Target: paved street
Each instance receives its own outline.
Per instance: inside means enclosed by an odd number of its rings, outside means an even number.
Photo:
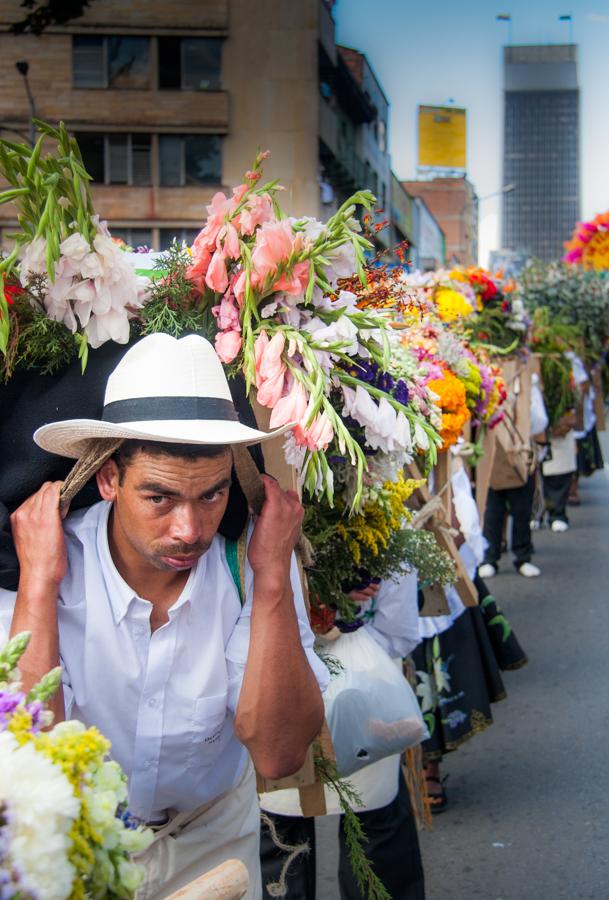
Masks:
[[[607,900],[609,896],[609,589],[609,469],[582,483],[583,506],[570,512],[572,529],[562,536],[543,530],[535,536],[536,561],[544,576],[530,580],[504,573],[493,581],[495,593],[531,660],[525,669],[504,675],[509,698],[494,707],[495,725],[447,759],[443,772],[451,774],[447,787],[451,808],[434,820],[434,830],[421,836],[429,900]],[[319,900],[334,900],[338,895],[334,874],[335,820],[320,823],[319,847]],[[605,459],[609,459],[609,446],[604,442]]]

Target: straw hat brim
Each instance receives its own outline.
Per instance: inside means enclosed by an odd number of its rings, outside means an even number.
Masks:
[[[91,439],[131,439],[169,443],[213,445],[255,444],[275,438],[293,427],[293,422],[267,433],[246,426],[237,421],[216,420],[140,421],[133,423],[115,423],[85,419],[74,419],[47,424],[37,429],[33,437],[37,445],[48,452],[70,458],[78,459],[86,449]]]

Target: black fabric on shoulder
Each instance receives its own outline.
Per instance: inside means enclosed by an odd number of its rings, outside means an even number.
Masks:
[[[0,466],[0,588],[16,590],[18,581],[18,566],[13,544],[8,516],[45,482],[65,479],[73,464],[72,460],[47,453],[34,444],[32,436],[36,429],[44,424],[67,419],[84,418],[101,419],[106,380],[121,358],[136,341],[128,345],[120,345],[110,342],[90,352],[86,370],[83,376],[78,359],[56,375],[42,375],[34,371],[17,372],[8,383],[0,386],[0,458],[3,462]],[[239,485],[234,477],[227,509],[219,530],[223,536],[237,540],[243,530],[248,516],[247,503]],[[244,379],[239,376],[229,382],[234,403],[242,423],[256,428],[255,417],[246,396]],[[71,510],[89,506],[101,499],[93,478],[73,500]],[[262,452],[259,445],[249,449],[260,471],[264,471]]]

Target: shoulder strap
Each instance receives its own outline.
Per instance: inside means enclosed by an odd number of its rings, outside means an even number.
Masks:
[[[238,540],[225,538],[225,550],[227,563],[238,593],[241,606],[243,607],[245,603],[245,557],[247,529],[247,525],[242,534]]]

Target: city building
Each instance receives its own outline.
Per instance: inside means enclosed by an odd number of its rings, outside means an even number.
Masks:
[[[509,250],[519,250],[545,261],[559,258],[579,216],[579,97],[577,67],[577,46],[571,45],[510,46],[504,47],[504,77],[505,99],[503,176],[505,184],[515,184],[515,189],[503,196],[502,247]]]
[[[423,271],[433,271],[444,267],[447,261],[446,254],[446,241],[444,233],[438,221],[433,214],[422,197],[415,197],[413,210],[414,214],[413,229],[415,238],[413,247],[411,251],[411,260],[413,269]]]
[[[416,240],[415,229],[417,218],[416,201],[404,188],[396,175],[391,172],[389,220],[391,224],[389,234],[389,241],[392,248],[402,245],[405,252],[404,259],[412,264],[416,250]]]
[[[445,237],[445,257],[447,264],[476,265],[478,260],[478,200],[473,186],[464,175],[459,177],[439,177],[428,180],[402,181],[402,185],[408,193],[424,201],[427,208],[434,216]]]
[[[190,241],[202,226],[206,207],[215,192],[239,183],[260,148],[272,151],[265,167],[265,178],[278,178],[285,188],[280,201],[287,212],[327,218],[350,192],[365,187],[377,194],[379,211],[389,203],[388,102],[364,55],[336,45],[331,2],[307,0],[292,4],[277,0],[254,6],[246,0],[130,0],[98,0],[65,25],[48,27],[41,36],[11,34],[10,25],[24,16],[20,0],[4,0],[0,6],[0,137],[28,139],[32,111],[25,88],[29,83],[37,117],[54,123],[62,119],[77,137],[93,180],[94,203],[113,231],[131,244],[165,248],[174,236]],[[15,229],[15,212],[9,205],[0,207],[0,235]],[[27,83],[15,64],[27,62]],[[378,244],[389,240],[379,231]]]

